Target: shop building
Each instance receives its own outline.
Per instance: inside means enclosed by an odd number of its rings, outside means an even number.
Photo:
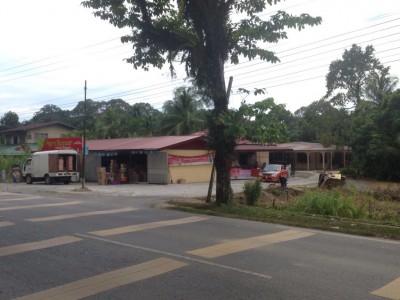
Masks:
[[[145,182],[159,184],[199,182],[205,182],[209,180],[212,167],[212,154],[208,149],[204,133],[185,136],[172,136],[142,137],[115,139],[87,140],[85,145],[89,148],[89,153],[86,157],[85,170],[85,179],[88,181],[99,181],[100,177],[104,177],[104,184],[115,184]]]

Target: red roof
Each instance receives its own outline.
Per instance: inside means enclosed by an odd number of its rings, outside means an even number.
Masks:
[[[1,133],[11,132],[15,132],[26,131],[34,129],[47,127],[51,126],[55,126],[57,125],[63,127],[70,128],[68,129],[72,129],[75,127],[56,121],[52,121],[54,122],[40,123],[32,124],[20,126],[15,128],[9,129],[0,132],[3,132]]]
[[[171,148],[179,148],[179,146],[197,141],[204,141],[205,137],[204,135],[192,135],[188,136],[168,136],[146,137],[123,138],[115,139],[86,140],[86,145],[90,151],[107,151],[130,150],[159,150]]]

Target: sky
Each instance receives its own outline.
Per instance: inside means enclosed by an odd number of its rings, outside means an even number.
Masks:
[[[20,121],[28,120],[45,105],[52,104],[64,110],[72,110],[78,102],[84,100],[84,86],[87,81],[87,98],[96,101],[107,101],[113,99],[122,99],[132,105],[139,102],[148,103],[159,110],[165,101],[173,99],[173,89],[188,83],[183,68],[177,65],[177,78],[171,78],[168,69],[136,70],[123,60],[133,54],[132,45],[120,43],[120,37],[129,33],[129,29],[117,29],[107,22],[93,16],[93,11],[80,5],[81,0],[0,0],[0,118],[8,111],[17,112]],[[233,76],[232,93],[230,99],[230,107],[237,108],[243,100],[251,104],[271,96],[279,104],[283,104],[292,112],[322,98],[326,92],[325,77],[329,71],[329,64],[342,57],[343,52],[355,43],[364,49],[368,45],[373,45],[376,57],[386,66],[391,66],[390,75],[400,77],[400,2],[396,0],[287,0],[269,8],[262,16],[266,18],[280,9],[294,15],[305,13],[323,18],[322,25],[307,28],[301,31],[289,30],[287,39],[275,44],[267,44],[265,48],[275,52],[282,62],[274,64],[257,60],[249,61],[242,59],[238,65],[226,64],[225,73],[227,86],[229,77]],[[242,88],[252,91],[257,88],[264,88],[267,94],[255,96],[237,93]]]

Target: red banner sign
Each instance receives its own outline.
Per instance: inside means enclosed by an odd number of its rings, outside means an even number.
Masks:
[[[190,165],[194,165],[211,164],[213,160],[213,156],[210,154],[201,155],[197,156],[180,156],[169,154],[168,157],[168,165],[173,166]]]
[[[43,146],[41,150],[41,151],[56,150],[74,150],[81,154],[82,150],[82,138],[80,137],[73,137],[69,138],[51,138],[45,139]]]

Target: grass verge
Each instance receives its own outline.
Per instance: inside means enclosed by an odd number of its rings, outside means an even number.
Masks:
[[[290,203],[282,204],[277,206],[278,199],[271,200],[274,204],[273,206],[262,203],[258,206],[250,206],[246,205],[240,201],[241,195],[235,195],[235,201],[229,205],[218,205],[215,203],[206,203],[201,199],[186,201],[183,199],[169,201],[170,207],[168,208],[187,212],[217,216],[241,219],[286,225],[334,232],[389,239],[400,240],[400,221],[397,217],[389,222],[386,218],[371,218],[374,214],[367,213],[372,207],[366,206],[367,211],[362,218],[358,219],[343,217],[314,214],[295,211],[292,209],[293,205],[301,201],[302,193],[296,192],[297,197],[291,197]],[[273,191],[277,198],[281,199],[280,195]],[[321,191],[316,191],[316,193],[321,193]],[[381,205],[378,210],[382,210]],[[364,197],[358,196],[362,199]]]

